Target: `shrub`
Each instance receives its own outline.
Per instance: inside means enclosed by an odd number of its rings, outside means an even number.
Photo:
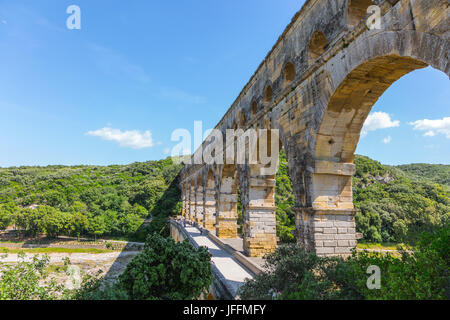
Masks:
[[[391,254],[367,252],[353,253],[352,257],[346,259],[318,257],[294,245],[282,246],[274,253],[268,256],[266,267],[268,271],[259,275],[252,280],[248,280],[239,290],[243,299],[352,299],[403,300],[450,299],[450,228],[446,226],[433,233],[423,233],[413,253],[400,248],[400,256],[395,256]],[[370,290],[367,286],[367,281],[370,275],[366,273],[369,266],[378,266],[381,271],[381,288],[377,290]]]
[[[123,288],[130,298],[134,300],[163,299],[176,300],[197,299],[204,291],[208,289],[212,282],[212,277],[209,252],[204,248],[195,249],[189,242],[177,243],[172,239],[162,237],[156,234],[153,234],[148,237],[144,250],[129,263],[125,271],[119,278],[119,286]]]

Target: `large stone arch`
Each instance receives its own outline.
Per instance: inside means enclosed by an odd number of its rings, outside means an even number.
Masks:
[[[411,31],[393,32],[372,33],[365,37],[359,39],[350,45],[347,52],[340,54],[327,63],[333,66],[328,75],[327,84],[318,100],[318,107],[324,110],[317,110],[321,120],[318,124],[316,138],[312,147],[316,171],[326,166],[326,162],[341,163],[341,166],[333,166],[342,171],[351,171],[351,166],[346,165],[352,163],[362,127],[373,106],[385,91],[396,81],[411,71],[425,67],[429,65],[450,75],[450,65],[448,54],[450,47],[450,41],[431,34]],[[313,207],[324,207],[318,200],[317,186],[313,186],[312,199]],[[342,208],[352,208],[352,197],[342,200]],[[324,206],[339,208],[339,203]]]
[[[354,172],[354,155],[363,125],[373,106],[385,91],[396,81],[411,71],[425,67],[429,65],[450,75],[448,54],[450,46],[449,40],[432,34],[410,31],[399,32],[371,32],[353,42],[345,52],[340,53],[328,61],[324,68],[328,72],[321,83],[322,89],[315,102],[316,112],[316,134],[309,147],[313,163],[311,163],[312,181],[307,184],[310,207],[303,209],[298,229],[303,233],[300,240],[315,248],[316,252],[323,254],[343,254],[356,244],[352,187],[352,179]]]

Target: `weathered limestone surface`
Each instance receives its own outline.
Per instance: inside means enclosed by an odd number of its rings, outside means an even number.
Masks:
[[[196,188],[195,197],[195,217],[194,221],[199,225],[203,225],[204,213],[204,197],[203,186],[199,184]]]
[[[376,101],[397,80],[411,71],[429,66],[450,75],[450,16],[449,1],[443,0],[308,0],[302,7],[215,129],[225,133],[227,129],[279,129],[282,146],[286,150],[295,199],[297,237],[299,244],[321,255],[347,255],[356,245],[354,211],[352,193],[353,160],[363,124]],[[272,251],[276,243],[273,201],[273,177],[253,175],[254,163],[243,166],[217,164],[213,165],[187,164],[183,170],[181,185],[187,184],[213,172],[216,195],[216,232],[219,237],[235,237],[237,233],[236,218],[237,190],[239,184],[244,215],[243,227],[245,251],[250,255],[260,255]],[[381,29],[369,30],[366,23],[370,14],[366,14],[368,5],[378,4],[381,14]],[[209,136],[193,157],[201,157],[201,150],[212,141]],[[224,159],[228,156],[226,151],[233,147],[224,142]],[[193,205],[192,194],[186,204]],[[192,214],[192,208],[186,208],[186,213]]]
[[[215,228],[216,220],[216,198],[215,182],[212,176],[204,182],[205,188],[203,196],[204,196],[204,216],[203,227],[209,230],[213,230]]]
[[[256,165],[240,166],[239,171],[241,191],[241,200],[243,211],[243,228],[244,250],[247,255],[251,257],[263,256],[274,251],[277,245],[276,228],[276,217],[275,215],[276,209],[274,201],[275,185],[275,176],[260,176],[260,167]]]
[[[237,182],[237,174],[235,168],[232,166],[221,166],[214,171],[214,185],[215,189],[214,193],[215,199],[215,215],[216,219],[215,223],[216,233],[218,237],[226,239],[231,238],[238,238],[237,221],[238,217],[237,208],[238,199]],[[204,174],[209,174],[209,168],[208,168]]]

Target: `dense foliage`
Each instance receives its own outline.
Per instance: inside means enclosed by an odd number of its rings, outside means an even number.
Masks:
[[[210,255],[206,248],[201,247],[196,249],[188,242],[177,243],[170,238],[165,238],[153,233],[148,237],[144,250],[130,262],[116,284],[102,288],[100,281],[85,282],[84,286],[74,295],[76,299],[102,300],[121,299],[144,300],[188,300],[200,298],[201,294],[207,292],[212,282],[212,276],[210,260]]]
[[[357,224],[357,231],[362,232],[364,236],[364,240],[370,242],[402,242],[414,244],[417,240],[420,233],[426,231],[431,232],[449,222],[450,214],[450,190],[448,185],[440,185],[421,175],[412,175],[401,170],[410,166],[394,167],[384,166],[377,162],[366,157],[356,156],[355,161],[357,169],[353,182],[354,196],[354,203],[357,210],[356,220]],[[447,168],[447,174],[449,166],[440,166],[436,168]],[[445,176],[445,169],[441,174]]]
[[[291,242],[295,242],[295,237],[293,233],[295,229],[295,212],[293,211],[294,203],[294,196],[292,190],[292,183],[289,174],[288,162],[284,151],[283,149],[280,155],[279,166],[276,177],[276,181],[275,204],[277,208],[276,212],[277,226],[277,235],[281,242],[287,243]]]
[[[444,185],[450,186],[450,165],[445,165],[423,164],[412,164],[408,165],[401,165],[396,168],[398,168],[409,175],[418,177],[423,179],[427,179],[432,182]]]
[[[416,250],[412,253],[401,251],[401,257],[396,257],[389,254],[361,252],[345,260],[341,258],[319,257],[293,244],[281,246],[276,252],[268,256],[266,272],[257,275],[254,279],[246,281],[245,285],[240,288],[240,294],[242,299],[279,299],[314,300],[337,299],[380,299],[384,300],[437,299],[450,299],[450,229],[448,226],[430,234],[424,233],[418,242]],[[380,289],[370,289],[367,285],[370,276],[367,272],[370,266],[377,266],[381,269]]]
[[[144,241],[147,235],[154,232],[166,236],[168,232],[165,217],[171,214],[180,212],[180,191],[176,184],[180,167],[170,159],[120,166],[99,167],[91,166],[65,167],[61,166],[9,168],[0,170],[0,231],[12,224],[32,237],[40,232],[52,237],[60,235],[123,236]],[[450,209],[449,196],[450,166],[417,164],[394,167],[383,165],[366,157],[356,155],[355,162],[357,170],[354,179],[354,201],[357,212],[357,231],[363,233],[365,242],[398,242],[415,243],[420,232],[433,230],[449,221]],[[276,178],[277,234],[281,241],[286,243],[295,241],[293,233],[295,229],[294,197],[285,152],[281,151],[279,168]],[[151,214],[155,222],[150,225],[142,225],[143,220]],[[239,205],[239,220],[242,224],[242,209]]]
[[[68,167],[60,166],[38,167],[27,167],[0,169],[0,231],[13,223],[17,228],[32,236],[42,232],[51,238],[59,235],[124,236],[129,238],[145,240],[147,232],[141,226],[145,218],[170,214],[180,211],[180,193],[175,181],[181,167],[169,159],[121,166],[100,167],[96,166],[80,166]]]

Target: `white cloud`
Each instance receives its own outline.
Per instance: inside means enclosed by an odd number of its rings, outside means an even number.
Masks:
[[[384,112],[375,112],[371,114],[370,114],[366,120],[363,127],[362,132],[362,136],[366,136],[368,132],[373,131],[380,129],[384,129],[389,128],[398,127],[400,126],[400,122],[396,120],[392,120],[389,114],[388,114]]]
[[[450,137],[450,117],[443,117],[445,118],[434,120],[424,119],[408,123],[414,127],[413,129],[419,131],[425,131],[424,136],[428,137],[432,137],[438,134],[444,134],[448,140]]]
[[[136,149],[141,149],[155,146],[150,131],[146,131],[142,133],[136,130],[122,132],[122,130],[106,127],[95,131],[88,131],[87,135],[99,137],[104,140],[117,142],[120,146],[125,147]]]
[[[383,142],[385,144],[389,144],[392,140],[392,138],[393,137],[389,136],[385,138],[384,137]]]

